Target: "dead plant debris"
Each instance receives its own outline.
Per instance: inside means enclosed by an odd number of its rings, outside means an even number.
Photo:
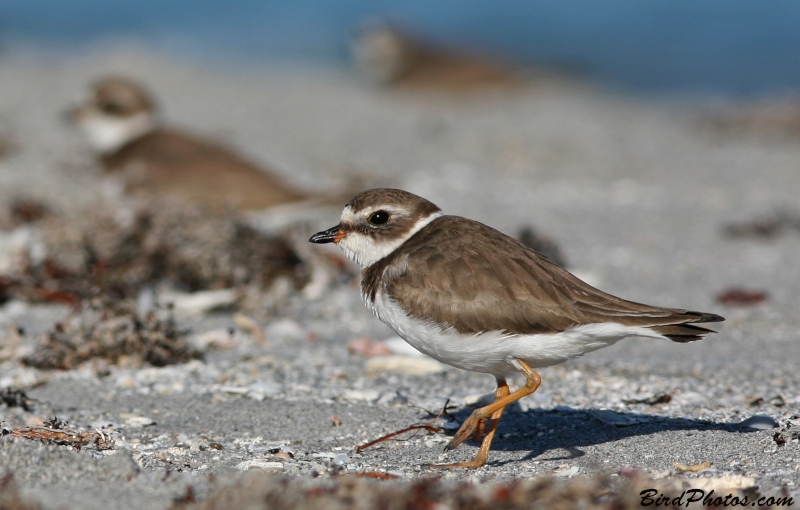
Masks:
[[[702,471],[711,467],[711,463],[707,461],[694,465],[689,465],[677,463],[673,463],[673,467],[678,470],[684,472],[691,472],[693,473]]]
[[[782,407],[786,405],[784,398],[780,395],[776,395],[767,400],[762,397],[757,397],[748,402],[748,406],[755,407],[763,405],[767,403],[776,407]]]
[[[665,392],[660,392],[653,395],[653,396],[641,399],[623,399],[622,402],[626,404],[641,404],[654,405],[671,402],[672,396]]]
[[[776,238],[792,231],[800,233],[800,212],[794,210],[782,209],[778,209],[771,212],[752,219],[739,222],[731,223],[723,227],[723,234],[727,237],[745,239],[767,239]]]
[[[89,431],[82,431],[68,427],[66,422],[59,422],[59,428],[51,428],[45,425],[53,423],[49,422],[41,427],[27,427],[3,430],[5,435],[9,434],[15,437],[33,440],[37,440],[47,444],[51,444],[71,446],[76,449],[80,449],[88,446],[92,446],[98,450],[106,450],[113,449],[115,442],[111,436],[99,430]]]
[[[37,222],[53,214],[49,207],[42,202],[33,198],[21,197],[15,197],[9,201],[8,205],[0,209],[0,229],[5,230],[9,230],[17,228],[21,226]]]
[[[179,330],[171,314],[160,309],[141,316],[137,311],[135,303],[131,300],[116,301],[102,300],[91,300],[82,309],[66,320],[56,324],[52,330],[41,337],[35,351],[22,361],[27,365],[42,369],[70,369],[90,360],[102,360],[112,364],[139,366],[146,362],[155,367],[187,362],[200,357],[201,353],[194,348]]]
[[[641,501],[626,480],[614,487],[609,477],[598,476],[590,480],[571,480],[565,483],[557,483],[554,478],[522,479],[503,484],[455,482],[434,478],[429,478],[412,481],[395,480],[390,473],[370,472],[357,475],[344,475],[326,479],[312,480],[265,473],[249,472],[228,481],[221,481],[205,500],[197,502],[175,502],[170,510],[214,510],[232,508],[288,510],[308,510],[322,508],[330,510],[364,510],[376,508],[409,509],[446,508],[453,510],[511,510],[537,508],[560,510],[579,508],[594,510],[605,509],[625,510],[641,508]]]
[[[30,413],[33,409],[32,404],[35,400],[28,398],[24,391],[10,387],[0,390],[0,402],[9,407],[20,407],[25,411]]]
[[[553,262],[563,268],[567,268],[567,262],[562,250],[555,240],[538,232],[531,226],[521,228],[517,236],[518,241],[524,245],[533,249]]]
[[[752,306],[763,302],[768,299],[768,292],[761,290],[756,290],[740,288],[729,288],[719,293],[716,297],[716,301],[720,304],[730,306]]]
[[[421,424],[416,424],[390,433],[372,441],[356,447],[355,450],[357,453],[376,444],[383,442],[402,434],[415,430],[425,430],[432,433],[437,433],[442,432],[443,428],[432,425],[435,423],[442,417],[452,418],[452,415],[448,414],[449,399],[447,399],[441,410],[435,414],[427,410],[423,409],[426,412],[432,417],[427,423]]]
[[[373,471],[367,471],[361,472],[356,474],[357,477],[378,479],[383,480],[388,480],[397,479],[398,476],[383,472]]]
[[[358,453],[374,445],[388,440],[396,436],[415,430],[425,430],[434,433],[442,432],[441,428],[425,424],[417,424],[419,425],[414,425],[398,430],[362,445],[357,446],[354,450]]]
[[[69,217],[46,216],[37,226],[45,255],[36,260],[31,256],[21,271],[6,278],[5,285],[15,297],[31,300],[74,302],[102,295],[118,299],[136,296],[143,286],[164,282],[179,290],[191,292],[251,285],[267,289],[277,277],[287,276],[297,288],[307,283],[309,272],[286,238],[266,234],[254,228],[235,212],[217,211],[165,202],[154,202],[133,207],[100,207]]]

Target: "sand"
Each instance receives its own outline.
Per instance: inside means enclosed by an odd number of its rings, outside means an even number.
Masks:
[[[604,290],[633,300],[718,313],[727,318],[715,336],[689,345],[633,339],[542,372],[542,388],[504,416],[488,465],[476,471],[435,472],[423,464],[470,459],[477,449],[471,442],[445,455],[446,433],[419,433],[356,454],[353,447],[392,431],[430,419],[450,398],[455,421],[464,420],[478,396],[493,391],[493,378],[432,365],[426,374],[369,369],[368,358],[347,351],[348,342],[363,335],[381,341],[394,335],[364,308],[353,285],[334,284],[313,299],[297,294],[264,321],[267,341],[262,345],[242,334],[231,349],[208,352],[204,360],[160,368],[111,368],[102,378],[87,370],[46,372],[3,361],[0,385],[23,389],[35,402],[34,411],[0,405],[0,418],[9,429],[57,416],[76,428],[112,431],[116,446],[110,450],[51,445],[7,435],[0,438],[0,474],[13,473],[21,493],[43,508],[167,508],[191,486],[199,500],[247,468],[281,472],[296,480],[378,470],[406,480],[432,476],[478,484],[555,475],[561,480],[638,472],[657,480],[728,480],[717,487],[757,486],[761,494],[800,496],[798,316],[800,234],[793,230],[773,239],[729,239],[723,227],[786,207],[796,207],[800,190],[800,140],[715,131],[703,123],[703,105],[613,94],[575,83],[542,83],[511,91],[490,90],[451,96],[376,89],[339,69],[282,65],[263,68],[201,65],[139,47],[112,45],[75,56],[11,55],[0,59],[0,133],[14,140],[19,150],[0,160],[0,197],[27,196],[47,202],[57,211],[72,210],[107,192],[85,144],[57,117],[95,76],[120,72],[143,80],[157,95],[169,122],[228,143],[294,184],[316,192],[341,189],[353,177],[370,186],[396,186],[425,196],[448,212],[480,220],[512,235],[531,225],[559,243],[572,271]],[[68,312],[63,306],[10,303],[0,309],[0,332],[13,322],[26,328],[26,346]],[[766,291],[769,299],[754,306],[731,307],[718,304],[715,295],[734,286]],[[234,326],[233,313],[180,319],[196,333]],[[339,220],[328,211],[299,227],[308,235]],[[780,427],[757,429],[736,425],[754,415],[770,416]],[[625,403],[661,392],[671,396],[666,403]],[[695,465],[707,461],[711,466],[699,473],[683,473],[672,464]]]

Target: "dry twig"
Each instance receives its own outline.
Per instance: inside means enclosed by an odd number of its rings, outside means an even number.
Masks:
[[[77,449],[87,446],[93,446],[99,450],[106,450],[113,449],[115,442],[110,436],[99,430],[82,432],[74,429],[58,429],[43,427],[23,427],[3,432],[12,436],[32,440],[38,440],[48,444],[65,445],[71,446]]]

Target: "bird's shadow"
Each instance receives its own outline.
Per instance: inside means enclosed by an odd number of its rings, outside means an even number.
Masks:
[[[741,427],[738,423],[718,422],[697,419],[664,417],[648,414],[621,412],[611,412],[603,410],[564,410],[532,409],[524,412],[518,408],[506,411],[501,421],[491,449],[497,451],[529,451],[524,460],[536,459],[550,461],[569,460],[584,456],[585,452],[579,448],[609,443],[632,437],[675,431],[723,431],[739,434],[755,432],[755,428]],[[463,422],[471,412],[468,408],[454,413],[456,419]],[[567,455],[544,455],[556,451],[566,451]]]

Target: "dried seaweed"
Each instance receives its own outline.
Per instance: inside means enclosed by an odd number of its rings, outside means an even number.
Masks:
[[[716,297],[717,303],[729,306],[751,306],[765,302],[768,298],[768,292],[761,290],[754,290],[738,288],[729,288],[719,293]]]
[[[654,405],[671,402],[672,396],[664,392],[659,392],[647,398],[639,399],[623,399],[622,402],[626,404],[641,404]]]
[[[9,407],[21,407],[24,411],[29,412],[33,410],[32,404],[33,400],[26,395],[24,391],[8,387],[0,390],[0,402]]]
[[[106,450],[113,449],[115,442],[110,436],[98,430],[92,431],[82,431],[70,428],[61,428],[57,429],[45,427],[24,427],[22,428],[12,429],[6,433],[15,437],[33,440],[37,440],[47,444],[51,444],[71,446],[77,449],[89,446],[92,446],[98,450]]]
[[[206,500],[198,502],[178,500],[173,503],[172,510],[212,510],[228,508],[272,509],[277,510],[291,509],[298,510],[325,508],[331,510],[383,508],[388,510],[442,508],[457,510],[507,510],[541,508],[556,510],[580,508],[589,509],[612,509],[621,510],[641,508],[640,501],[626,483],[618,489],[612,486],[608,477],[600,475],[588,481],[575,480],[562,484],[551,478],[542,478],[535,480],[517,480],[502,484],[484,484],[456,483],[434,478],[421,479],[410,482],[397,480],[390,474],[367,472],[362,475],[342,475],[326,481],[312,481],[262,473],[248,473],[218,487]]]
[[[525,226],[519,232],[517,238],[522,244],[534,250],[559,266],[563,268],[567,268],[567,262],[562,250],[555,240],[538,232],[532,226]]]
[[[27,365],[43,369],[71,369],[86,361],[100,359],[112,364],[121,364],[136,366],[146,362],[156,367],[185,362],[200,357],[200,353],[191,346],[179,330],[170,313],[159,310],[142,315],[137,313],[135,305],[131,300],[109,301],[94,300],[70,318],[55,325],[53,329],[41,337],[36,350],[22,361]]]
[[[730,223],[724,226],[722,231],[724,236],[731,238],[744,239],[770,239],[779,237],[793,231],[800,232],[800,212],[792,209],[781,209],[779,208],[769,213],[744,221]]]
[[[8,278],[5,284],[15,296],[35,300],[73,302],[102,295],[117,299],[136,296],[143,286],[163,281],[177,289],[190,292],[250,285],[266,289],[278,276],[288,276],[298,288],[306,283],[309,274],[302,261],[285,238],[266,234],[254,228],[235,212],[218,211],[163,202],[155,202],[129,209],[125,208],[99,207],[74,217],[47,217],[39,223],[39,232],[46,254],[41,260],[30,261],[21,273]]]

